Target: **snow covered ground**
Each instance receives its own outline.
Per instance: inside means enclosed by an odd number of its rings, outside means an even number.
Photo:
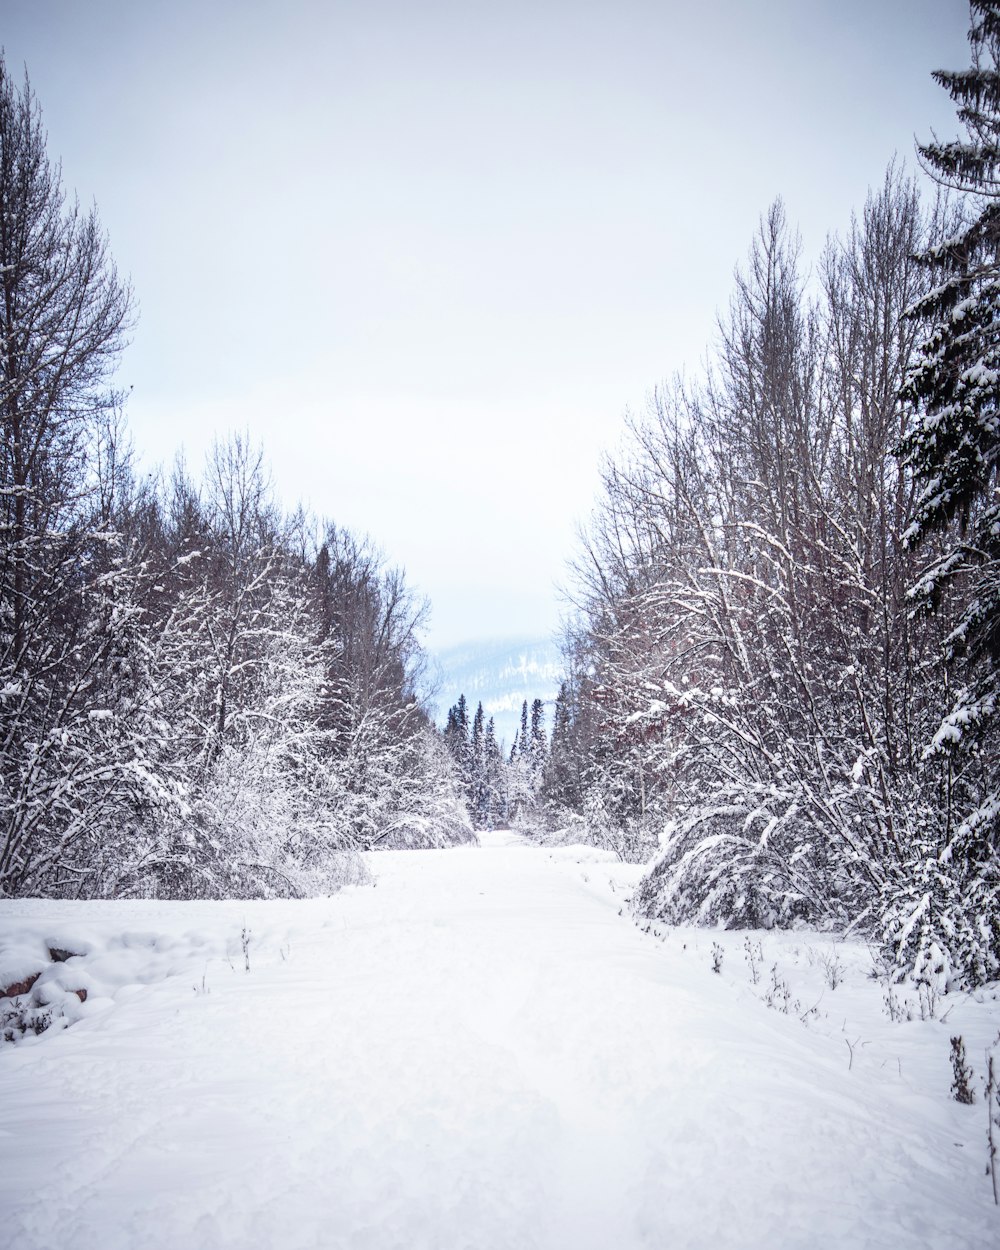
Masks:
[[[980,1093],[984,1051],[1000,1031],[1000,1005],[994,992],[930,1003],[896,994],[889,1013],[865,947],[802,934],[746,934],[636,928],[624,903],[637,872],[585,848],[540,849],[499,833],[477,847],[371,856],[376,883],[318,901],[230,904],[5,902],[0,907],[0,977],[44,972],[35,989],[57,1017],[53,1028],[0,1047],[0,1245],[32,1248],[318,1248],[532,1250],[830,1247],[992,1247],[1000,1245],[1000,1216],[985,1172],[987,1112]],[[951,1099],[950,1036],[962,1034],[980,1100],[965,1107]],[[50,964],[48,947],[78,955]]]

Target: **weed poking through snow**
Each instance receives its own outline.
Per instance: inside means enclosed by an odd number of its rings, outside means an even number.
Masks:
[[[823,970],[828,987],[835,991],[844,979],[844,969],[836,950],[820,953],[818,960]]]
[[[994,1067],[994,1053],[987,1053],[987,1074],[986,1095],[988,1115],[988,1125],[987,1142],[988,1148],[987,1173],[991,1178],[995,1204],[1000,1206],[1000,1157],[997,1152],[1000,1147],[1000,1089]],[[1000,1046],[999,1034],[993,1048]]]
[[[964,1104],[972,1104],[975,1100],[975,1094],[972,1088],[974,1077],[973,1071],[966,1061],[964,1043],[961,1035],[950,1038],[953,1075],[951,1090],[954,1099],[958,1102]]]
[[[760,941],[754,944],[748,934],[744,942],[745,958],[749,968],[750,978],[753,985],[757,985],[760,980],[760,971],[763,961],[762,945]]]
[[[768,1007],[780,1011],[784,1014],[789,1014],[792,1003],[792,993],[787,981],[779,975],[777,962],[771,968],[771,985],[765,995],[764,1000]],[[796,1003],[796,1008],[800,1005]]]
[[[921,980],[918,985],[918,996],[921,1020],[936,1020],[939,1004],[939,993],[935,985],[925,980]]]

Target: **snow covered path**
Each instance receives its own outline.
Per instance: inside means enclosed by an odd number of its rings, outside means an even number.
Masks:
[[[73,1246],[74,1250],[326,1248],[432,1250],[600,1250],[786,1247],[986,1247],[1000,1244],[1000,1221],[984,1178],[986,1106],[962,1107],[947,1098],[948,1030],[939,1021],[889,1026],[899,1038],[850,1062],[840,1018],[843,997],[816,1028],[766,1007],[742,977],[711,974],[711,934],[676,931],[659,942],[618,914],[629,871],[578,848],[550,853],[497,834],[481,849],[391,853],[372,858],[378,884],[307,904],[3,904],[0,939],[34,934],[91,949],[90,995],[74,1027],[0,1049],[0,1243],[24,1249]],[[116,983],[112,933],[126,936],[114,950],[153,952],[134,984]],[[238,936],[245,921],[252,933],[247,974]],[[732,972],[743,955],[732,935],[725,935]],[[996,1024],[995,1006],[986,1006],[979,1031]]]

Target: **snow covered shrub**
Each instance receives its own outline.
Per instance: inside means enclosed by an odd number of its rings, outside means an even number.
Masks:
[[[882,939],[899,976],[910,973],[918,980],[944,990],[959,985],[981,985],[1000,976],[1000,863],[986,863],[969,872],[968,861],[952,860],[925,841],[915,857],[883,886],[881,905]]]
[[[361,853],[351,848],[324,854],[319,862],[311,868],[308,864],[298,864],[290,874],[299,897],[316,898],[331,895],[343,887],[371,885],[373,876]]]
[[[600,848],[611,851],[624,863],[646,863],[656,850],[659,819],[654,813],[634,814],[623,814],[615,810],[607,792],[595,784],[587,793],[584,806],[583,823],[587,841]]]
[[[412,784],[409,790],[408,808],[421,822],[422,830],[419,837],[414,837],[408,845],[443,846],[478,842],[463,796],[460,777],[450,754],[441,737],[430,726],[421,728],[413,747]]]
[[[673,822],[664,834],[662,849],[635,891],[633,907],[637,914],[672,923],[694,922],[709,925],[755,929],[791,926],[795,922],[817,923],[844,915],[810,888],[808,843],[787,845],[783,836],[762,837],[750,830],[742,805],[708,813],[698,812],[687,820]]]
[[[52,1012],[40,1007],[30,999],[24,1000],[15,998],[0,1003],[0,1042],[11,1044],[28,1034],[37,1036],[46,1031],[52,1023]]]
[[[572,845],[589,841],[586,819],[583,815],[554,802],[544,802],[520,809],[512,823],[512,828],[530,839],[543,845]]]
[[[397,848],[440,847],[476,841],[461,785],[450,756],[435,729],[421,720],[406,733],[353,749],[333,765],[342,785],[335,811],[337,823],[345,840],[357,848],[373,850]]]

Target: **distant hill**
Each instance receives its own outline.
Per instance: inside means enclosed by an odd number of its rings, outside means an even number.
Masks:
[[[449,709],[464,691],[469,707],[470,722],[478,703],[482,701],[486,718],[493,716],[498,738],[510,746],[519,727],[521,707],[524,700],[542,699],[546,704],[545,728],[548,734],[552,730],[552,704],[558,691],[562,668],[561,654],[555,643],[543,638],[516,638],[472,642],[433,653],[431,658],[436,666],[439,683],[438,693],[432,704],[436,722],[443,727]]]

